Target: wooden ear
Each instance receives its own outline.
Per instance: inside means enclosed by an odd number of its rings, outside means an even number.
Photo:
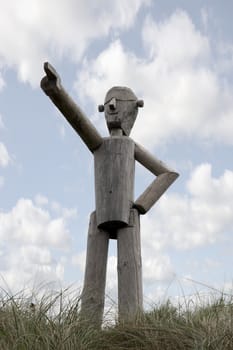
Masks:
[[[137,100],[137,107],[141,107],[140,108],[144,106],[144,101],[142,100]]]
[[[98,108],[99,113],[100,112],[104,112],[104,105],[99,105]]]

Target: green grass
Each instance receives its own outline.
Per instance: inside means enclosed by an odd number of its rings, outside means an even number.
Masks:
[[[55,295],[43,296],[33,304],[22,294],[12,297],[5,294],[0,300],[0,350],[52,349],[61,350],[114,350],[133,349],[160,350],[167,349],[171,350],[188,349],[203,350],[207,349],[212,350],[233,349],[233,297],[226,298],[222,296],[207,304],[195,306],[194,302],[190,302],[185,307],[180,305],[176,306],[168,301],[167,302],[139,315],[133,320],[124,324],[111,324],[106,321],[102,330],[97,330],[80,321],[79,314],[79,298],[69,299],[68,291]]]

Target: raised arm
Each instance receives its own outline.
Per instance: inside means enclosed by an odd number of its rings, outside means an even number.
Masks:
[[[60,77],[54,68],[47,62],[43,64],[46,75],[41,81],[41,87],[45,94],[49,96],[52,101],[83,140],[91,152],[92,152],[100,146],[102,142],[102,137],[94,126],[90,121],[85,115],[83,111],[78,107],[62,86]]]
[[[142,147],[142,146],[135,143],[135,159],[149,170],[155,175],[157,176],[156,178],[137,199],[134,204],[134,207],[137,208],[140,214],[145,214],[154,204],[168,188],[176,179],[179,175],[178,173],[171,169],[165,164],[157,159]]]

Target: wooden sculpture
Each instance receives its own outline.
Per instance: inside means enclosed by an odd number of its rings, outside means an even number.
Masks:
[[[129,136],[138,112],[138,107],[143,107],[143,101],[137,99],[132,90],[126,87],[113,87],[106,94],[104,105],[99,105],[99,111],[104,112],[110,136],[103,138],[83,112],[66,92],[62,86],[60,77],[55,70],[49,63],[45,63],[44,68],[46,75],[41,82],[42,89],[46,93],[72,126],[93,154],[95,167],[95,185],[96,209],[91,215],[88,236],[84,286],[81,299],[81,316],[97,326],[101,325],[103,316],[108,248],[109,238],[117,239],[118,271],[118,302],[119,318],[124,320],[133,316],[142,309],[143,300],[142,285],[142,272],[140,238],[140,225],[139,216],[146,213],[174,181],[178,177],[178,173],[174,171],[147,151],[140,145],[134,142]],[[154,180],[138,198],[134,201],[134,183],[135,159],[156,176]]]

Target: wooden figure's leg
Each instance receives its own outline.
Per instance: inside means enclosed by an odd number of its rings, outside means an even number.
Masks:
[[[136,209],[132,209],[130,215],[130,225],[122,229],[118,230],[117,239],[118,261],[118,302],[119,320],[124,321],[128,320],[136,315],[143,307],[142,277],[141,251],[140,234],[140,224],[138,211]]]
[[[86,264],[83,290],[81,298],[81,319],[86,321],[90,324],[97,327],[101,327],[104,309],[105,290],[106,280],[107,257],[108,253],[109,235],[108,233],[102,230],[98,229],[96,222],[96,212],[91,213],[88,235],[86,259]]]

